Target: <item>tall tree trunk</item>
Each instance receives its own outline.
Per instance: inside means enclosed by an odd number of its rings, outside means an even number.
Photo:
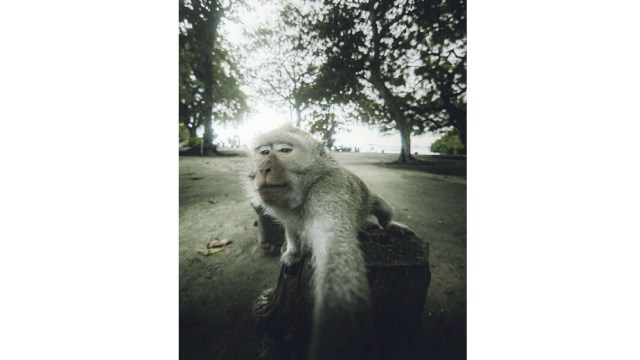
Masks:
[[[335,141],[334,137],[337,130],[337,123],[335,120],[335,114],[328,114],[326,120],[327,127],[323,127],[322,134],[322,138],[327,148],[332,149],[334,145]]]
[[[213,74],[213,53],[216,40],[218,27],[220,20],[221,14],[218,8],[218,1],[214,0],[209,3],[209,13],[202,34],[204,36],[203,59],[203,78],[204,88],[203,99],[204,103],[203,110],[203,123],[205,130],[203,136],[203,155],[210,155],[216,152],[216,148],[213,144],[213,123],[212,113],[214,101],[213,90],[215,84],[215,80]]]
[[[454,127],[458,132],[459,137],[464,147],[463,151],[466,153],[467,143],[467,114],[465,109],[462,109],[453,105],[448,97],[444,97],[445,109],[449,114],[452,123]]]
[[[462,117],[459,122],[458,130],[460,138],[461,141],[464,147],[463,152],[465,155],[467,152],[467,135],[466,116],[466,112],[463,112],[465,113],[461,115]]]
[[[203,155],[211,155],[216,152],[216,148],[213,142],[213,121],[209,115],[209,120],[205,122],[204,126],[205,130],[203,136]]]
[[[464,153],[466,153],[467,143],[467,119],[466,104],[458,105],[454,104],[454,100],[461,94],[453,94],[453,85],[455,82],[456,71],[465,63],[460,62],[453,71],[449,72],[444,83],[437,82],[436,86],[440,91],[440,95],[443,102],[445,111],[448,113],[451,120],[451,123],[458,132],[459,137],[464,147]]]
[[[400,156],[396,161],[400,163],[406,163],[416,160],[411,154],[411,146],[410,141],[411,129],[403,111],[392,93],[386,85],[381,75],[380,66],[381,62],[380,53],[381,40],[375,13],[373,2],[370,2],[371,7],[369,10],[369,18],[372,31],[372,40],[373,54],[370,62],[369,69],[371,73],[370,77],[370,81],[374,88],[378,91],[382,98],[386,107],[395,123],[397,128],[400,132],[401,136],[401,149]]]
[[[296,127],[300,128],[301,126],[302,117],[301,112],[301,106],[300,104],[296,104],[295,106],[296,116]]]
[[[411,162],[416,160],[411,153],[411,137],[410,139],[411,131],[407,127],[403,127],[400,129],[401,141],[401,146],[400,155],[397,162],[402,163],[406,163]]]
[[[406,118],[404,113],[400,108],[391,92],[380,78],[378,72],[372,71],[371,79],[374,86],[379,92],[381,94],[385,104],[391,116],[396,123],[401,136],[401,151],[400,156],[397,161],[401,163],[411,162],[416,160],[411,154],[411,144],[410,140],[411,132],[411,128]]]
[[[191,138],[196,137],[197,137],[197,128],[194,124],[193,126],[186,126],[189,131],[189,133]]]

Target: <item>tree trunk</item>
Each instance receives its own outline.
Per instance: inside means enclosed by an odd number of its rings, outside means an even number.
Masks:
[[[204,154],[210,154],[213,150],[213,131],[212,120],[207,120],[209,121],[205,121],[204,127],[205,129],[202,142],[203,144],[203,148]]]
[[[452,123],[454,127],[458,132],[460,140],[464,147],[463,151],[466,153],[467,143],[467,117],[466,110],[461,109],[452,104],[448,98],[444,98],[445,105],[445,109],[449,114]]]
[[[195,126],[187,126],[191,138],[196,137],[197,137],[197,127]]]
[[[462,126],[458,127],[458,131],[459,133],[460,139],[464,147],[465,148],[463,150],[465,155],[467,152],[467,140],[466,121],[466,113],[465,116],[464,122]]]
[[[334,137],[336,132],[337,127],[337,123],[335,121],[335,115],[331,114],[332,118],[329,121],[329,128],[326,134],[326,145],[329,149],[333,148],[335,141]]]
[[[462,105],[463,107],[456,106],[453,101],[458,95],[453,94],[452,89],[455,77],[455,70],[460,66],[462,66],[462,62],[457,65],[456,69],[449,73],[444,84],[440,83],[436,83],[437,88],[440,90],[440,95],[442,99],[445,111],[447,112],[451,120],[451,123],[458,132],[459,137],[464,147],[464,153],[466,153],[467,141],[467,119],[466,104]]]
[[[464,146],[463,150],[466,155],[467,151],[467,115],[466,110],[463,110],[456,108],[456,116],[457,118],[456,122],[457,126],[456,127],[458,131],[459,135],[461,141]]]
[[[411,129],[403,111],[392,93],[386,85],[381,75],[380,64],[380,47],[381,40],[375,15],[375,11],[372,7],[369,12],[369,18],[372,31],[372,44],[374,52],[369,67],[371,74],[370,81],[374,88],[378,91],[382,98],[386,107],[395,123],[397,128],[400,132],[401,138],[401,147],[400,156],[396,162],[403,163],[411,162],[416,160],[411,154],[411,145],[410,143]]]
[[[205,23],[206,27],[201,31],[204,37],[203,56],[203,62],[202,66],[204,88],[203,99],[204,103],[203,110],[203,124],[205,128],[203,136],[203,155],[210,155],[216,152],[216,148],[213,144],[213,134],[212,113],[214,101],[213,90],[215,83],[213,72],[213,53],[221,14],[216,0],[209,4],[210,10],[207,21]]]
[[[296,104],[295,106],[296,116],[296,127],[300,128],[302,119],[301,112],[302,111],[301,108],[300,104]]]
[[[411,140],[410,136],[412,132],[404,127],[400,129],[401,141],[401,146],[399,158],[397,160],[398,163],[407,163],[416,161],[415,157],[411,153]]]

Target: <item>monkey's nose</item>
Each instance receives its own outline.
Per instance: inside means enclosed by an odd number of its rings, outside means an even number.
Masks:
[[[265,175],[269,174],[271,172],[271,168],[269,167],[267,167],[263,169],[262,168],[261,173],[263,173]]]

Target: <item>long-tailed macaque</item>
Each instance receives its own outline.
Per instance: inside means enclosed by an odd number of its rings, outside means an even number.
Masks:
[[[310,351],[308,356],[312,359],[360,359],[372,325],[372,309],[364,259],[358,241],[358,231],[368,223],[367,219],[372,213],[384,229],[390,225],[393,212],[391,206],[379,196],[374,193],[355,175],[338,164],[322,144],[307,133],[289,124],[258,136],[252,149],[252,169],[247,186],[253,204],[258,204],[284,226],[286,235],[286,249],[282,256],[283,268],[287,271],[302,259],[304,253],[310,253],[313,267],[313,289],[314,303]],[[393,223],[403,230],[407,228],[402,225]]]

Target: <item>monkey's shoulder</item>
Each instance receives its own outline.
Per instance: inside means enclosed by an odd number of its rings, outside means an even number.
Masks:
[[[313,203],[309,205],[314,206],[316,202],[325,202],[329,201],[333,203],[339,203],[343,202],[350,203],[354,205],[367,202],[370,196],[370,191],[364,182],[357,176],[350,171],[340,166],[329,171],[313,185],[313,190],[309,192],[309,196],[307,200]]]
[[[361,179],[353,173],[345,168],[341,167],[335,167],[329,169],[325,171],[321,177],[316,183],[316,188],[329,188],[333,187],[337,188],[341,188],[345,186],[354,186],[356,187],[365,186]]]

